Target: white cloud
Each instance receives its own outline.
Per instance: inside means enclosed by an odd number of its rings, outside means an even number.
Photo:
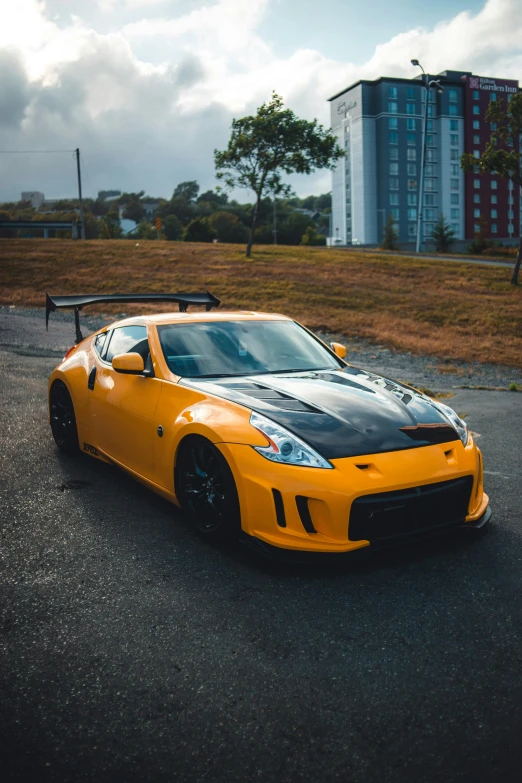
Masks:
[[[276,89],[299,115],[328,122],[328,97],[356,80],[384,75],[414,76],[417,72],[409,60],[417,56],[432,74],[444,69],[470,70],[485,76],[517,78],[522,68],[522,2],[518,0],[488,0],[478,14],[464,12],[438,24],[434,29],[411,29],[377,46],[372,57],[365,63],[337,62],[312,49],[297,49],[290,57],[277,57],[259,33],[260,25],[274,0],[197,0],[190,12],[175,14],[177,3],[154,0],[98,0],[112,13],[111,32],[101,33],[76,17],[63,27],[46,17],[44,4],[35,0],[21,0],[5,4],[0,31],[0,47],[7,57],[0,58],[0,96],[4,116],[12,104],[9,122],[0,123],[0,148],[41,148],[43,144],[82,148],[89,163],[92,190],[113,186],[167,195],[179,180],[198,178],[204,188],[213,185],[212,149],[225,146],[232,117],[253,111]],[[21,189],[38,188],[51,195],[67,195],[71,182],[58,166],[19,159],[16,164],[0,159],[0,198],[14,198]],[[118,10],[140,7],[145,15],[153,4],[159,8],[163,19],[147,17],[117,29]],[[294,182],[300,193],[328,187],[328,172]],[[158,63],[157,51],[168,54]]]

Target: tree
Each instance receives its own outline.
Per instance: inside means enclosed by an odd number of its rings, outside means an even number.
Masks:
[[[478,158],[468,152],[461,156],[461,167],[464,171],[471,172],[478,168],[479,173],[495,173],[500,177],[513,181],[518,187],[522,186],[522,154],[518,140],[522,131],[522,94],[512,94],[508,102],[502,99],[491,101],[485,115],[486,120],[491,124],[491,134],[484,150]],[[518,279],[522,258],[522,238],[521,236],[511,284],[518,285]]]
[[[168,241],[172,241],[181,240],[183,233],[183,225],[176,215],[172,214],[166,216],[163,221],[163,229],[165,236]]]
[[[184,233],[184,240],[188,242],[212,242],[215,237],[216,239],[216,233],[213,228],[209,225],[207,218],[196,218],[189,223]]]
[[[384,228],[383,233],[383,238],[382,245],[383,249],[391,250],[395,249],[395,243],[397,240],[396,222],[392,214],[390,213],[387,218]]]
[[[192,203],[196,202],[200,188],[197,181],[186,181],[178,184],[175,188],[172,199],[185,199],[187,202]]]
[[[214,213],[207,219],[210,226],[215,232],[220,242],[231,243],[242,243],[246,241],[248,236],[248,231],[245,226],[236,215],[229,212],[220,211]]]
[[[253,189],[256,198],[245,256],[250,257],[260,202],[265,194],[278,192],[284,195],[289,194],[289,188],[282,183],[283,174],[309,174],[317,168],[334,168],[336,161],[345,155],[334,136],[320,125],[316,119],[311,122],[299,119],[292,110],[284,108],[282,98],[274,92],[270,101],[259,107],[256,115],[233,120],[231,136],[226,151],[214,150],[214,158],[217,178],[223,181],[228,188],[239,187]]]
[[[315,246],[326,245],[326,239],[324,235],[319,234],[314,226],[309,225],[302,236],[300,244],[302,245]]]
[[[432,233],[432,239],[436,246],[437,252],[448,252],[455,237],[455,233],[445,218],[442,212],[441,212],[434,226]]]
[[[288,245],[299,245],[308,226],[313,226],[313,222],[310,217],[300,212],[292,212],[283,220],[279,222],[277,235],[278,243]]]
[[[125,206],[123,210],[123,218],[131,220],[138,223],[143,219],[145,215],[145,211],[143,206],[140,201],[136,200],[130,200]]]

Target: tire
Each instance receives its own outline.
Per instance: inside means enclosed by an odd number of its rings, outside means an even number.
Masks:
[[[73,403],[71,396],[65,384],[61,381],[55,381],[51,389],[49,403],[51,429],[56,445],[63,451],[69,454],[73,454],[77,452],[79,448],[78,435]]]
[[[219,450],[206,438],[199,436],[191,436],[182,442],[177,458],[175,474],[176,492],[183,511],[199,535],[206,540],[223,541],[237,537],[241,527],[239,501],[235,482],[228,463]]]

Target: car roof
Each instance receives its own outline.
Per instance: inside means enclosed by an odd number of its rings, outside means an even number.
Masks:
[[[127,323],[138,324],[145,324],[164,325],[169,324],[197,322],[250,320],[259,320],[292,321],[289,317],[278,314],[249,311],[232,311],[206,312],[197,311],[184,313],[178,312],[152,314],[141,316],[129,317],[116,321],[104,328],[112,328],[116,326],[121,326]]]

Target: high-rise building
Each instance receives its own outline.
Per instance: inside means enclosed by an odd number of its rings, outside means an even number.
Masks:
[[[332,237],[340,244],[375,244],[380,242],[387,217],[391,214],[396,221],[400,243],[415,242],[417,233],[425,104],[427,92],[429,96],[424,168],[424,187],[422,223],[423,240],[431,237],[435,221],[442,213],[454,229],[456,238],[465,241],[481,230],[487,237],[502,239],[517,238],[520,234],[520,194],[518,186],[493,174],[465,173],[460,169],[460,157],[465,151],[477,156],[484,150],[492,129],[484,117],[490,101],[508,99],[519,91],[518,81],[487,78],[460,71],[445,71],[429,78],[440,82],[443,92],[432,87],[427,91],[423,75],[411,80],[382,77],[374,81],[362,80],[330,98],[332,130],[346,154],[333,172],[332,193]],[[520,140],[516,137],[508,141],[518,149]]]

